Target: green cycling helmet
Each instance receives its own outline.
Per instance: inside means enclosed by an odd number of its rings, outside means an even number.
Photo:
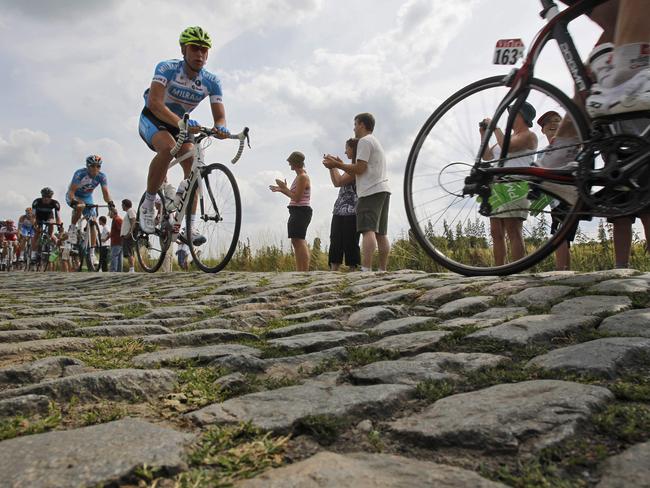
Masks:
[[[181,45],[188,44],[194,44],[211,48],[212,46],[212,42],[210,37],[208,33],[199,26],[193,26],[185,29],[180,35],[179,41]]]

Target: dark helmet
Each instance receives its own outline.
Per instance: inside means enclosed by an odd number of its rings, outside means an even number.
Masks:
[[[101,168],[102,162],[102,157],[98,155],[89,155],[86,159],[86,167],[88,167],[92,165],[99,165]]]
[[[44,187],[41,191],[41,196],[45,198],[50,198],[52,197],[54,193],[52,189],[49,187]]]

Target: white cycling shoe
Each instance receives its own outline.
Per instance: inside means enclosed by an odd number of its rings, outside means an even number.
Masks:
[[[604,88],[597,84],[592,85],[591,95],[587,98],[586,105],[587,111],[592,118],[623,113],[642,111],[650,110],[650,68],[639,72],[630,79],[619,85],[609,88]]]
[[[144,233],[151,234],[155,232],[155,208],[148,209],[143,206],[140,208],[140,212],[138,221],[140,228]]]

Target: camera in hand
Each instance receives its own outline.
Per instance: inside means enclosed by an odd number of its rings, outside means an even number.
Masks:
[[[483,121],[479,122],[479,128],[484,130],[487,129],[488,125],[487,123],[488,122]]]

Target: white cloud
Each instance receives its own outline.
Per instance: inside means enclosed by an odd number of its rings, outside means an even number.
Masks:
[[[6,170],[12,167],[40,167],[44,165],[46,156],[44,150],[51,142],[49,135],[43,132],[23,128],[10,131],[6,139],[0,134],[0,170]]]

